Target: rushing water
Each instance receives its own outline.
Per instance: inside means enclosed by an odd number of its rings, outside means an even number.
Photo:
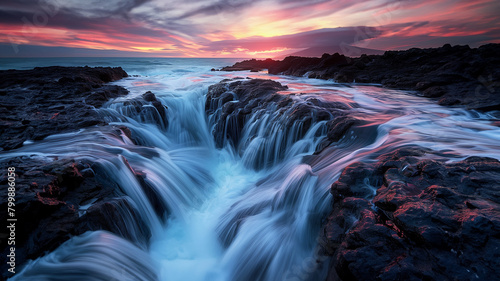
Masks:
[[[29,62],[4,60],[1,68],[25,68],[35,65],[104,65],[121,66],[132,76],[115,83],[130,89],[130,95],[110,102],[98,111],[113,125],[124,125],[131,129],[137,146],[124,134],[114,134],[102,129],[91,128],[77,132],[51,136],[42,141],[34,142],[0,156],[1,160],[20,155],[48,159],[64,157],[89,160],[98,163],[99,171],[117,183],[153,234],[148,245],[135,244],[104,231],[90,232],[72,239],[48,255],[30,263],[11,280],[304,280],[323,280],[328,260],[318,255],[317,241],[322,219],[330,210],[329,188],[347,164],[357,161],[372,161],[379,155],[406,145],[418,145],[442,152],[443,157],[456,161],[472,155],[500,158],[500,128],[491,123],[497,120],[492,115],[439,106],[431,101],[404,92],[384,89],[371,85],[341,85],[328,81],[272,76],[262,73],[239,73],[209,72],[210,68],[232,64],[233,60],[189,59],[113,59],[39,60]],[[345,137],[316,156],[310,157],[325,135],[325,122],[316,123],[302,138],[297,134],[299,123],[285,130],[281,125],[286,121],[269,110],[251,118],[242,132],[242,139],[238,147],[227,144],[223,149],[216,149],[212,133],[214,116],[205,115],[205,96],[208,86],[223,79],[237,76],[274,79],[289,86],[287,93],[300,100],[315,97],[322,100],[343,102],[352,105],[351,115],[367,121],[367,125],[347,133]],[[144,116],[134,111],[125,101],[151,90],[168,109],[168,127],[154,116]],[[134,170],[146,173],[146,180],[169,211],[165,217],[157,213],[134,175]],[[130,220],[129,231],[133,231],[136,223]]]

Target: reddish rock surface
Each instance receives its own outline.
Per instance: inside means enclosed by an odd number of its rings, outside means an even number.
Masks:
[[[462,161],[451,163],[428,159],[427,152],[418,148],[406,148],[381,156],[379,162],[371,164],[355,163],[347,167],[331,188],[333,209],[324,227],[323,247],[332,257],[329,271],[328,280],[496,280],[500,273],[500,163],[496,158],[470,157]]]
[[[374,83],[381,84],[386,87],[409,90],[415,90],[417,94],[427,97],[436,99],[439,104],[449,106],[456,105],[484,111],[500,110],[500,44],[489,44],[473,49],[466,46],[451,46],[447,44],[440,48],[422,49],[415,48],[404,51],[388,51],[381,55],[363,55],[358,58],[349,58],[337,53],[332,55],[325,54],[320,58],[288,57],[281,61],[265,60],[251,60],[237,63],[231,67],[222,68],[223,71],[256,70],[268,69],[270,74],[278,74],[298,76],[306,76],[310,78],[331,79],[341,83]]]

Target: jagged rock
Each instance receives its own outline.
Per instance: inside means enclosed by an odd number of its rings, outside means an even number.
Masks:
[[[340,102],[321,101],[315,98],[298,99],[288,95],[281,94],[278,92],[288,89],[277,81],[257,79],[244,80],[240,79],[224,80],[219,83],[209,87],[205,108],[207,115],[216,115],[216,122],[213,134],[218,147],[222,147],[227,140],[237,147],[240,140],[242,129],[251,117],[267,112],[276,113],[278,118],[286,116],[280,125],[286,130],[299,121],[302,127],[298,137],[302,137],[313,124],[320,121],[329,121],[327,125],[328,131],[327,137],[330,142],[338,141],[348,129],[361,123],[354,118],[345,117],[351,106]]]
[[[76,161],[72,159],[60,159],[52,162],[34,157],[22,156],[12,158],[0,163],[0,169],[5,170],[9,167],[15,167],[16,179],[16,196],[15,217],[18,222],[16,226],[16,264],[21,265],[29,259],[35,259],[53,250],[72,237],[94,230],[107,230],[136,244],[147,245],[151,234],[148,227],[134,207],[123,194],[120,186],[110,179],[98,163],[94,163],[87,161]],[[168,214],[168,209],[159,198],[147,178],[147,174],[141,171],[133,171],[140,185],[160,217]],[[0,247],[3,255],[7,255],[9,247],[6,239],[2,238]],[[10,276],[6,268],[7,264],[1,264],[2,277]],[[0,178],[0,184],[7,186],[7,174],[3,174]],[[123,129],[111,127],[111,133],[119,136]],[[7,189],[0,189],[0,195],[7,199]],[[7,221],[7,212],[0,212],[0,219]],[[0,207],[7,210],[7,200],[0,202]]]
[[[136,98],[127,100],[128,101],[123,102],[123,107],[122,114],[130,117],[142,122],[156,124],[160,129],[166,130],[168,126],[168,120],[167,115],[168,107],[163,104],[160,100],[158,100],[155,94],[149,91],[140,96]]]
[[[337,53],[332,55],[326,54],[319,58],[288,57],[281,61],[267,60],[263,61],[255,60],[240,62],[231,67],[221,69],[228,71],[259,69],[267,68],[270,74],[278,74],[298,76],[306,75],[310,78],[331,79],[344,83],[356,82],[361,83],[379,83],[386,87],[410,90],[417,90],[419,94],[431,98],[440,98],[436,101],[442,105],[457,105],[478,110],[487,111],[500,109],[500,44],[489,44],[473,49],[466,46],[452,46],[447,44],[440,48],[421,49],[415,48],[404,51],[388,51],[381,55],[363,55],[358,58],[349,58]]]
[[[114,85],[104,85],[106,83],[127,77],[127,73],[120,68],[99,67],[95,68],[85,67],[38,67],[32,70],[12,70],[0,71],[0,96],[2,100],[0,104],[0,141],[1,149],[8,150],[20,147],[27,140],[40,140],[52,134],[74,131],[86,127],[107,124],[93,109],[101,106],[110,99],[128,94],[127,90],[122,87]]]
[[[328,280],[489,280],[499,274],[500,224],[500,162],[496,159],[481,157],[470,157],[462,161],[451,163],[426,158],[427,150],[406,148],[381,156],[379,162],[370,164],[354,163],[346,168],[338,180],[332,185],[333,209],[324,227],[323,245],[326,252],[332,256]]]
[[[260,60],[253,59],[235,63],[233,66],[222,67],[221,71],[236,71],[249,70],[255,72],[257,72],[261,70],[266,69],[273,65],[275,61],[271,59],[261,60]],[[212,69],[213,72],[216,69]]]
[[[99,165],[88,161],[78,161],[71,159],[43,159],[27,155],[6,159],[0,163],[0,169],[6,171],[8,167],[15,167],[16,179],[15,209],[16,227],[16,264],[21,265],[29,259],[35,259],[56,248],[72,237],[90,230],[107,230],[138,244],[146,245],[150,236],[149,229],[130,202],[122,194],[119,187],[100,170]],[[0,106],[8,110],[1,110],[0,117],[1,145],[4,150],[20,147],[25,140],[37,140],[53,134],[76,130],[86,127],[106,124],[103,118],[96,113],[94,108],[101,106],[110,99],[125,95],[129,92],[120,86],[103,84],[128,76],[121,68],[55,67],[47,67],[24,71],[11,70],[7,71],[0,71],[0,94],[5,101]],[[166,215],[167,209],[157,198],[144,173],[136,176],[141,186],[152,202],[159,215]],[[122,133],[133,140],[132,132],[126,126],[106,126],[98,129],[104,132],[119,137]],[[146,93],[144,97],[154,110],[166,115],[165,108],[152,93]],[[6,239],[2,236],[0,248],[3,256],[7,256],[9,247]],[[0,184],[6,187],[8,182],[7,173],[0,175]],[[4,278],[10,277],[6,268],[8,264],[4,263],[0,267]],[[0,190],[0,197],[7,198],[7,188]],[[7,212],[0,212],[0,219],[7,222]],[[7,199],[0,203],[2,209],[7,210]]]

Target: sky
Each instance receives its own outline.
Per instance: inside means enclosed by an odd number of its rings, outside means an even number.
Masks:
[[[339,46],[348,51],[350,46],[381,50],[398,50],[416,47],[437,47],[447,43],[475,47],[488,43],[500,43],[500,0],[430,0],[426,1],[404,0],[330,1],[320,0],[108,0],[0,0],[0,57],[83,56],[222,57],[249,58],[276,57],[319,46]]]

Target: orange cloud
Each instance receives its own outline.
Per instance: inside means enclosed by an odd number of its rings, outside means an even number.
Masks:
[[[178,0],[129,1],[113,6],[111,2],[106,6],[93,7],[92,0],[88,2],[73,2],[54,6],[45,11],[35,0],[22,7],[14,3],[0,3],[0,44],[51,46],[132,52],[143,54],[153,53],[160,56],[226,57],[230,56],[245,57],[273,55],[318,46],[340,44],[352,44],[368,48],[395,49],[405,47],[434,45],[446,41],[463,44],[480,44],[498,41],[500,26],[499,14],[500,2],[492,0],[477,0],[473,1],[457,0],[408,1],[372,0],[362,2],[342,0],[335,1],[257,0],[253,1],[205,0],[193,2]],[[308,37],[302,36],[310,32],[319,32],[323,30],[344,30],[338,27],[346,27],[353,32],[346,34],[331,32]],[[367,26],[376,28],[379,32],[366,31]]]

